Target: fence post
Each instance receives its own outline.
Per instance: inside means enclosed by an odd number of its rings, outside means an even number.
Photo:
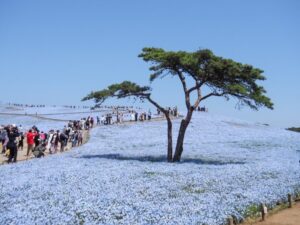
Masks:
[[[229,218],[228,216],[227,222],[228,220],[228,225],[234,225],[233,221],[233,217],[231,215]]]
[[[291,194],[288,194],[288,202],[289,206],[287,207],[292,208],[292,206],[293,202],[291,201],[293,201],[292,196]]]
[[[267,210],[267,206],[266,208],[265,204],[262,203],[261,205],[261,209],[262,221],[265,221],[266,220],[267,212],[268,214]]]

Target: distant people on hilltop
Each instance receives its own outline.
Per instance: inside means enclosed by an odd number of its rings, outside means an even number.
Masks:
[[[165,111],[167,111],[168,114],[174,117],[178,117],[179,115],[178,110],[176,105],[175,107],[171,108],[172,107],[167,107],[166,106]],[[161,111],[157,108],[157,115],[161,115]]]
[[[203,107],[198,106],[197,111],[202,112],[208,112],[208,107],[207,109],[204,105]]]

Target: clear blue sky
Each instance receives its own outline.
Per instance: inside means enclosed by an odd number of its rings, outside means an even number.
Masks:
[[[137,57],[143,47],[160,47],[170,50],[183,50],[192,51],[202,48],[208,48],[218,55],[253,65],[264,70],[267,80],[263,83],[275,105],[274,111],[263,109],[257,112],[246,108],[239,110],[235,109],[235,102],[215,98],[203,103],[210,111],[251,121],[267,123],[282,127],[293,126],[300,126],[300,106],[299,102],[300,92],[300,1],[294,0],[253,0],[243,1],[239,0],[213,1],[187,0],[183,1],[169,0],[139,1],[92,0],[84,1],[66,0],[32,1],[0,0],[0,78],[1,90],[0,101],[9,102],[59,104],[79,104],[81,98],[92,90],[101,89],[112,83],[129,80],[142,84],[148,84],[148,65]],[[183,109],[182,95],[178,81],[172,78],[152,83],[155,98],[164,105],[177,105]]]

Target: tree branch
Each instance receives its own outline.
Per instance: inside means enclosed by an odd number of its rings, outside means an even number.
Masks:
[[[240,95],[235,93],[228,92],[218,93],[214,91],[215,92],[212,92],[208,94],[203,97],[202,97],[200,101],[204,100],[212,96],[218,96],[218,97],[222,96],[231,95],[240,99],[247,99],[247,96]]]
[[[180,80],[182,84],[185,95],[185,101],[187,109],[189,110],[191,106],[190,101],[190,95],[188,91],[184,75],[178,70],[176,70],[177,73]]]
[[[210,93],[202,97],[200,101],[204,100],[212,96],[223,96],[227,94],[225,93],[219,93],[214,92]]]
[[[202,97],[201,92],[200,86],[197,90],[196,88],[197,92],[197,99],[193,106],[193,109],[196,109],[198,107]],[[196,81],[196,86],[199,86],[200,84],[201,83]]]
[[[203,81],[196,83],[196,85],[188,90],[188,92],[189,94],[198,89],[201,88],[206,81],[203,80]]]
[[[147,97],[144,98],[146,99],[157,108],[162,112],[165,114],[167,120],[170,121],[170,119],[169,112],[166,110],[156,102],[150,97],[150,93]]]
[[[177,72],[183,87],[184,92],[187,93],[188,92],[186,83],[184,75],[179,71],[177,69],[176,73]]]

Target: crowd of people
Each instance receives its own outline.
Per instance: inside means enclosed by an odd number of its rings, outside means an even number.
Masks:
[[[180,116],[179,115],[177,107],[172,107],[174,108],[168,107],[167,108],[166,106],[165,111],[167,111],[169,115],[176,117]],[[161,112],[158,108],[157,110],[157,114],[160,115],[161,115]]]
[[[144,111],[138,112],[137,111],[130,109],[125,110],[127,109],[120,110],[120,108],[114,108],[112,112],[97,118],[97,125],[109,125],[117,123],[117,124],[122,123],[125,121],[136,121],[134,122],[140,121],[152,120],[152,114],[150,109],[148,112],[142,112]]]
[[[65,151],[69,142],[72,147],[75,147],[83,144],[83,130],[89,130],[95,126],[95,122],[99,125],[110,125],[116,123],[122,123],[126,120],[136,121],[141,120],[151,119],[151,112],[149,111],[148,115],[144,113],[139,114],[134,111],[129,111],[129,114],[115,109],[112,113],[96,117],[96,122],[92,116],[78,120],[73,120],[68,122],[61,131],[52,129],[48,132],[41,131],[35,126],[24,132],[22,125],[18,126],[14,124],[0,126],[0,147],[1,153],[5,155],[8,159],[7,162],[9,163],[17,161],[18,152],[24,149],[24,143],[26,140],[26,157],[32,157],[32,153],[36,157],[43,157],[47,151],[51,154]]]
[[[95,119],[91,116],[77,120],[69,121],[62,130],[51,130],[47,132],[40,131],[38,127],[34,126],[25,131],[21,125],[17,126],[14,124],[0,126],[0,151],[8,158],[7,162],[9,163],[17,161],[18,151],[23,151],[26,142],[26,158],[33,156],[38,157],[38,158],[44,156],[47,150],[49,154],[53,154],[65,151],[69,142],[71,147],[75,147],[83,144],[83,133],[85,130],[89,130],[95,126],[107,125],[123,123],[125,121],[134,121],[132,122],[151,120],[152,116],[151,109],[147,112],[133,110],[132,107],[109,107],[109,113],[98,116]],[[177,108],[166,108],[172,116],[178,116]],[[23,106],[25,105],[13,104],[16,106]],[[156,112],[160,117],[160,111]],[[37,107],[43,107],[42,105]]]
[[[36,157],[41,157],[45,155],[45,151],[49,151],[49,154],[54,154],[58,152],[62,152],[66,150],[68,143],[70,143],[72,147],[75,147],[83,144],[83,134],[84,130],[90,130],[94,125],[94,120],[91,116],[80,120],[69,121],[69,123],[64,127],[62,131],[53,129],[46,133],[40,130],[35,126],[24,132],[22,126],[17,126],[14,124],[4,126],[0,126],[0,137],[1,153],[8,157],[7,163],[15,162],[17,161],[18,151],[22,151],[24,147],[24,143],[26,140],[27,147],[25,156],[28,158],[33,154]]]
[[[204,106],[202,107],[198,106],[197,111],[202,112],[208,112],[208,108]]]

